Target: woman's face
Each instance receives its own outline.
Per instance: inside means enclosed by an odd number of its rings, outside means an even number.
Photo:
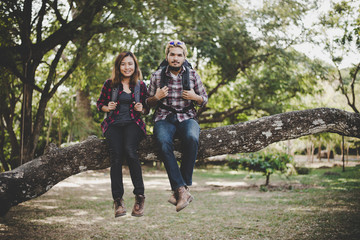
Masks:
[[[131,77],[135,70],[135,63],[132,57],[130,56],[126,56],[122,61],[120,65],[120,71],[123,76],[123,77],[127,78]]]

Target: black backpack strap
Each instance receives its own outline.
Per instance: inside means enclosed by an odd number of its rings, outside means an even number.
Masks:
[[[161,102],[159,102],[157,106],[156,111],[158,108],[162,108],[167,110],[171,112],[176,114],[177,113],[187,113],[189,110],[194,108],[194,106],[193,102],[188,106],[179,111],[169,106],[164,104]]]
[[[190,90],[190,71],[188,67],[185,67],[185,71],[182,76],[182,80],[183,90]]]
[[[160,64],[157,69],[158,70],[161,68],[163,68],[167,66],[168,64],[167,60],[165,58]]]
[[[168,86],[169,80],[168,76],[166,74],[166,68],[168,67],[163,67],[161,73],[160,84],[160,88],[163,88],[164,86]]]
[[[189,67],[185,67],[185,70],[182,76],[182,81],[183,89],[186,90],[190,90],[190,72]],[[166,74],[166,67],[163,67],[161,73],[160,84],[160,88],[163,88],[164,86],[168,86],[169,81],[169,77]]]
[[[136,85],[135,86],[134,92],[135,100],[136,103],[140,102],[140,81],[138,80]]]
[[[193,100],[192,102],[191,100],[191,104],[188,106],[179,111],[175,109],[168,105],[165,105],[162,101],[158,101],[158,104],[155,110],[155,113],[159,107],[167,110],[172,112],[173,113],[185,113],[194,108]],[[185,66],[185,70],[182,76],[182,81],[183,89],[186,90],[190,90],[190,71],[188,66]],[[161,88],[168,85],[169,79],[167,75],[166,74],[166,67],[163,67],[161,73],[160,88]],[[188,63],[190,66],[191,67],[192,66]],[[168,99],[166,98],[165,98],[166,100]]]
[[[119,90],[119,86],[118,86],[114,88],[112,88],[111,99],[111,101],[115,102],[116,101],[117,101],[118,94]],[[111,116],[113,114],[113,110],[111,110],[107,115],[107,117]]]
[[[160,75],[160,88],[164,88],[163,87],[168,85],[168,81],[169,81],[167,76],[166,75],[166,66],[163,66],[165,62],[166,64],[167,62],[168,61],[164,60],[163,61],[158,68],[159,70],[160,68],[162,69]],[[162,103],[162,100],[159,100],[155,108],[154,114],[153,117],[155,117],[155,114],[160,106],[162,108],[165,106],[167,106]]]

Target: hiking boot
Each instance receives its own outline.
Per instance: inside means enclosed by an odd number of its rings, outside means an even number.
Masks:
[[[177,201],[175,195],[175,193],[174,193],[169,197],[168,202],[175,206],[177,205]]]
[[[124,200],[119,198],[114,200],[115,217],[116,218],[122,216],[124,216],[126,213],[125,205],[124,204]]]
[[[176,209],[177,213],[178,212],[185,208],[193,199],[193,198],[190,193],[187,187],[185,186],[181,186],[183,187],[179,187],[175,192],[175,196],[177,200]]]
[[[175,192],[173,192],[173,194],[169,197],[168,202],[173,205],[176,206],[177,205],[177,201],[175,196]],[[189,202],[190,203],[193,199],[193,197],[192,197]]]
[[[143,195],[135,195],[135,202],[132,212],[132,216],[139,217],[143,216],[144,212],[144,208],[145,196]]]

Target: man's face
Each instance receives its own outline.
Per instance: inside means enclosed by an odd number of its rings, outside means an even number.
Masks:
[[[185,60],[185,58],[184,53],[182,48],[178,47],[173,47],[169,49],[169,52],[167,56],[167,60],[170,66],[173,67],[181,67]]]

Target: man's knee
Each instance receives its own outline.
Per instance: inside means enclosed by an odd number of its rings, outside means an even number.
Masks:
[[[187,132],[189,133],[185,134],[182,140],[187,144],[198,144],[199,140],[199,135],[193,132]]]
[[[173,140],[171,135],[166,131],[161,130],[160,132],[159,130],[154,132],[154,135],[158,143],[162,145],[163,144],[168,144],[172,143]]]
[[[187,134],[186,138],[190,141],[198,141],[199,139],[199,134],[195,133],[196,132],[191,132]]]

